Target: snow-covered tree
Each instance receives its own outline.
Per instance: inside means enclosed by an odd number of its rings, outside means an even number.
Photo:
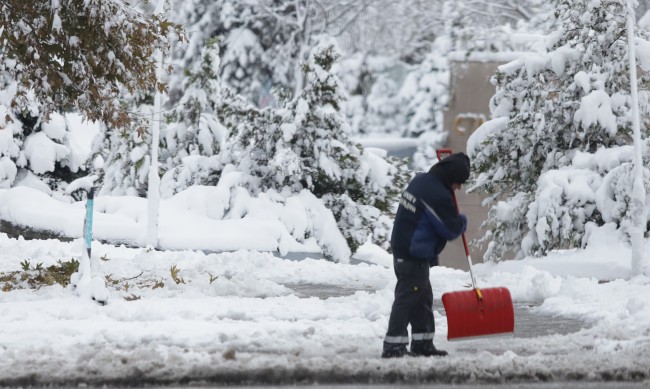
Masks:
[[[203,185],[216,184],[220,167],[218,155],[227,135],[227,130],[219,121],[218,110],[222,102],[221,90],[218,73],[220,60],[218,44],[208,42],[202,53],[202,61],[187,75],[183,89],[184,93],[177,104],[166,117],[167,126],[163,131],[161,154],[162,168],[165,172],[161,183],[163,196],[169,196],[192,185]]]
[[[364,53],[372,56],[391,55],[408,64],[419,64],[431,50],[434,40],[443,33],[445,19],[442,11],[443,0],[404,0],[400,1],[386,0],[375,0],[369,2],[362,12],[351,22],[337,36],[345,53]]]
[[[495,52],[528,50],[531,48],[523,47],[519,41],[513,38],[518,35],[544,34],[551,28],[554,18],[551,17],[555,8],[554,1],[534,0],[446,0],[441,13],[445,23],[445,30],[444,35],[450,40],[451,50],[471,52]]]
[[[486,238],[490,241],[486,259],[500,259],[509,252],[519,256],[541,254],[553,249],[580,246],[587,223],[601,224],[610,220],[622,224],[620,219],[604,217],[612,211],[599,207],[597,194],[605,175],[614,173],[616,167],[627,161],[619,152],[605,164],[579,164],[582,154],[596,153],[604,149],[621,150],[631,142],[630,105],[630,84],[625,23],[627,13],[626,0],[580,1],[558,0],[555,11],[560,29],[551,35],[548,52],[524,57],[501,67],[495,77],[497,92],[490,103],[493,120],[487,122],[473,134],[468,147],[476,174],[472,189],[489,193],[494,203],[486,223],[490,230]],[[623,196],[610,191],[619,206],[626,207]],[[648,83],[650,79],[647,73],[641,76],[640,83]],[[611,178],[604,181],[614,182],[619,180]],[[618,169],[621,174],[628,170]]]
[[[438,52],[432,52],[425,59],[414,71],[409,74],[403,84],[399,94],[400,99],[406,107],[406,130],[403,135],[409,137],[416,137],[427,131],[434,132],[443,132],[442,123],[442,110],[447,104],[449,84],[449,67],[446,59]]]
[[[404,125],[404,107],[399,95],[400,87],[405,74],[409,72],[409,67],[394,57],[375,56],[359,53],[339,61],[333,69],[347,93],[347,99],[342,102],[343,111],[350,125],[353,134],[376,135],[403,133]]]
[[[326,0],[263,1],[257,0],[244,2],[195,0],[190,2],[178,0],[172,5],[175,21],[185,26],[188,31],[190,44],[183,53],[176,53],[175,58],[182,58],[181,63],[186,67],[200,60],[199,52],[208,39],[218,36],[221,52],[221,67],[220,74],[223,85],[244,96],[257,105],[267,89],[267,85],[288,90],[294,95],[299,94],[303,86],[301,64],[306,61],[310,49],[322,34],[338,35],[359,17],[370,1]],[[181,82],[172,81],[173,87],[180,87]],[[172,101],[177,93],[172,90]]]
[[[12,106],[12,100],[17,92],[18,87],[8,74],[5,74],[0,89],[0,187],[7,188],[20,184],[36,187],[47,193],[64,189],[67,184],[87,171],[89,163],[80,154],[71,132],[68,117],[55,113],[48,116],[42,111],[42,105],[37,102],[33,94],[29,93],[26,99],[27,106]]]
[[[156,78],[153,52],[157,49],[166,49],[168,45],[167,34],[181,32],[179,27],[158,16],[145,16],[122,0],[109,1],[97,0],[39,1],[5,0],[0,7],[0,48],[7,60],[0,62],[0,73],[8,72],[19,85],[12,103],[18,106],[28,106],[30,93],[40,104],[46,117],[52,112],[79,111],[91,120],[100,120],[114,127],[127,127],[131,121],[128,113],[122,110],[118,102],[121,87],[132,93],[139,91],[166,87]]]
[[[339,81],[331,72],[331,67],[339,55],[335,45],[329,41],[315,48],[309,62],[305,65],[306,87],[298,98],[277,111],[249,109],[239,110],[233,129],[232,146],[227,148],[233,153],[233,162],[259,179],[258,188],[248,188],[254,190],[272,189],[280,193],[299,193],[305,189],[322,200],[333,213],[339,227],[353,252],[371,236],[374,242],[386,245],[391,224],[390,217],[395,200],[406,181],[404,166],[393,160],[388,160],[363,149],[351,140],[349,126],[340,111],[343,97]]]
[[[336,74],[341,78],[350,97],[347,101],[343,102],[345,113],[355,134],[396,134],[414,138],[427,132],[427,146],[436,147],[442,146],[446,139],[446,132],[443,128],[443,111],[448,99],[449,77],[449,67],[442,50],[433,50],[420,65],[408,65],[393,57],[357,55],[345,59],[340,66],[336,66]],[[431,156],[435,159],[435,153]]]
[[[15,91],[15,84],[12,86],[6,76],[0,76],[0,180],[0,188],[7,189],[12,186],[16,178],[18,171],[16,163],[21,153],[22,141],[22,124],[11,110],[11,100]]]
[[[105,129],[101,136],[97,138],[93,147],[93,160],[98,161],[93,167],[93,172],[99,176],[100,189],[98,195],[125,195],[146,197],[148,185],[148,175],[151,164],[151,135],[145,128],[134,123],[132,127],[116,129],[111,131]],[[151,117],[153,109],[150,105],[143,104],[138,106],[133,106],[133,111],[138,110],[144,115]]]
[[[281,45],[287,38],[286,34],[261,13],[262,2],[235,2],[220,0],[177,0],[172,2],[171,11],[174,21],[185,26],[188,32],[188,45],[176,46],[173,55],[177,71],[171,82],[170,98],[173,104],[182,95],[185,73],[181,69],[192,69],[202,61],[202,51],[208,41],[218,38],[221,55],[221,65],[218,70],[224,84],[238,93],[242,94],[255,102],[265,81],[272,79],[277,83],[282,83],[286,79],[273,76],[273,57],[265,53],[275,45]],[[280,61],[282,65],[288,64]]]

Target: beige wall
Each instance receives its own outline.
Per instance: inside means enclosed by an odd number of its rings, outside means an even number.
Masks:
[[[450,102],[444,113],[444,128],[450,132],[447,146],[456,152],[461,151],[466,152],[466,144],[468,138],[482,119],[486,120],[490,118],[489,105],[490,98],[495,94],[495,88],[489,81],[501,63],[493,62],[460,62],[452,61],[450,65],[451,69]],[[467,194],[461,189],[457,194],[460,210],[468,216],[468,229],[466,234],[469,241],[483,235],[484,231],[479,228],[487,215],[487,208],[480,205],[483,197],[476,194]],[[440,264],[449,267],[467,270],[468,265],[461,239],[449,243],[440,256]],[[470,253],[474,263],[482,262],[484,249],[471,249]]]

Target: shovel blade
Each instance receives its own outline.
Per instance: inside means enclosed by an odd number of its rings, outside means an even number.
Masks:
[[[509,290],[505,287],[481,288],[482,299],[478,297],[476,290],[458,291],[443,293],[442,300],[446,312],[448,325],[448,340],[460,340],[464,338],[471,338],[484,336],[508,334],[514,332],[514,308]]]

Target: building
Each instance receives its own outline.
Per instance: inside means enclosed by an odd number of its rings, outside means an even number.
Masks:
[[[467,138],[484,122],[490,119],[489,101],[495,93],[495,87],[490,81],[499,66],[517,58],[522,53],[478,53],[469,56],[453,53],[450,57],[450,92],[448,105],[444,113],[444,128],[449,131],[447,146],[455,152],[461,151],[466,152]],[[468,216],[468,228],[466,234],[468,242],[484,235],[485,231],[480,228],[481,224],[487,218],[488,208],[481,205],[485,196],[478,194],[469,194],[460,189],[457,193],[460,211]],[[461,238],[449,243],[438,259],[441,265],[464,270],[468,269],[467,259]],[[485,247],[470,248],[471,257],[474,263],[482,262]]]

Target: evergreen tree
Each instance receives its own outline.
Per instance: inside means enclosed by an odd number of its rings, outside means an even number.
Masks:
[[[15,90],[15,84],[11,86],[11,81],[7,75],[0,73],[0,136],[0,188],[5,189],[12,187],[18,172],[18,168],[16,162],[20,155],[23,140],[22,133],[22,125],[10,107],[12,97],[7,98],[5,95],[8,90],[12,96],[11,90]]]
[[[308,0],[285,1],[279,0],[244,2],[235,2],[223,0],[176,0],[172,6],[176,22],[187,27],[189,34],[190,45],[184,53],[176,53],[175,58],[182,58],[182,65],[190,68],[192,63],[200,61],[199,52],[205,41],[213,37],[220,37],[221,66],[220,75],[223,85],[242,95],[258,106],[269,85],[279,89],[290,91],[293,95],[299,94],[303,86],[303,78],[300,66],[306,61],[310,49],[322,34],[338,35],[356,21],[368,4],[368,0],[352,1],[331,0],[315,2]],[[174,88],[180,87],[181,83],[176,80],[171,82]],[[172,102],[176,97],[176,92],[172,91]]]
[[[533,34],[542,34],[551,29],[554,18],[551,17],[555,8],[555,3],[551,1],[539,0],[494,0],[490,1],[462,0],[446,0],[441,12],[442,18],[445,22],[444,34],[450,41],[451,51],[476,52],[529,51],[535,47],[526,47],[530,44],[535,45],[535,41],[524,43],[513,39],[514,33]]]
[[[416,137],[426,131],[435,132],[443,132],[442,123],[442,111],[446,105],[448,97],[447,92],[449,85],[449,66],[445,58],[437,50],[428,55],[422,63],[412,72],[407,77],[400,92],[400,97],[406,108],[406,127],[403,136],[408,137]]]
[[[59,114],[51,114],[47,120],[44,114],[38,119],[33,127],[29,127],[33,118],[26,118],[18,116],[23,128],[22,133],[16,134],[15,140],[23,139],[21,151],[16,163],[19,168],[19,178],[29,177],[42,182],[53,191],[62,192],[67,184],[80,177],[86,175],[89,169],[89,161],[80,161],[75,157],[71,137],[70,129],[67,118]]]
[[[93,146],[93,159],[101,161],[100,166],[94,166],[94,173],[98,175],[100,184],[99,195],[114,195],[119,196],[124,195],[146,197],[148,186],[148,175],[151,164],[151,136],[141,122],[134,122],[130,128],[123,128],[112,130],[104,130],[102,136],[98,137]],[[149,117],[153,114],[153,106],[143,104],[133,105],[134,109]]]
[[[297,49],[296,42],[291,42],[291,36],[300,36],[294,31],[300,25],[288,22],[297,14],[295,8],[282,1],[273,1],[264,3],[252,2],[235,2],[220,0],[195,0],[190,2],[183,0],[173,1],[172,8],[176,22],[185,26],[189,32],[189,45],[174,54],[178,69],[191,68],[201,61],[201,50],[210,39],[218,37],[221,59],[219,73],[222,84],[235,92],[244,96],[256,104],[263,91],[265,83],[270,82],[279,87],[293,89],[293,68],[297,58]],[[176,74],[170,82],[173,88],[170,93],[172,104],[182,95],[183,74]]]
[[[293,112],[293,124],[297,129],[292,146],[303,160],[301,183],[318,197],[322,198],[332,211],[353,252],[370,236],[375,243],[387,243],[390,227],[390,209],[402,188],[405,178],[397,168],[381,160],[386,170],[386,182],[374,181],[373,164],[378,162],[376,156],[364,151],[350,139],[350,128],[339,111],[344,97],[337,78],[331,72],[331,67],[340,56],[334,44],[326,44],[315,49],[310,62],[305,68],[307,85],[300,97],[291,108]]]
[[[261,187],[283,193],[298,193],[303,190],[308,190],[323,201],[332,211],[339,227],[353,252],[371,236],[374,242],[387,246],[391,220],[390,216],[397,197],[406,181],[404,165],[393,160],[388,160],[364,150],[351,140],[349,126],[340,111],[343,97],[339,81],[331,72],[331,67],[339,55],[335,45],[330,42],[315,49],[309,63],[304,66],[307,84],[300,96],[285,107],[276,111],[269,110],[240,109],[233,132],[231,149],[241,169],[258,178]]]
[[[214,42],[208,42],[202,53],[202,61],[188,74],[183,88],[184,93],[179,102],[166,117],[167,125],[163,132],[161,155],[162,167],[165,172],[161,181],[163,197],[167,197],[192,185],[214,185],[218,180],[218,172],[221,166],[218,157],[221,147],[227,136],[227,130],[220,122],[217,113],[222,101],[220,82],[218,72],[220,62],[218,45]]]
[[[398,2],[393,0],[374,0],[368,2],[367,6],[337,35],[346,53],[363,53],[373,56],[395,56],[398,60],[411,65],[421,63],[426,55],[430,52],[434,41],[443,31],[444,22],[445,18],[441,11],[443,0],[403,0]]]
[[[347,93],[347,99],[342,102],[343,111],[349,123],[353,134],[374,135],[381,135],[399,133],[403,132],[404,124],[404,113],[403,102],[399,94],[402,75],[409,71],[409,67],[395,58],[390,58],[357,53],[338,62],[334,70]],[[398,73],[401,77],[396,77],[394,73]]]
[[[37,102],[31,93],[25,101],[29,105],[17,106],[12,106],[12,101],[18,89],[17,84],[11,80],[10,75],[6,74],[0,82],[3,86],[0,91],[0,188],[10,188],[21,182],[37,186],[45,192],[56,191],[65,188],[66,184],[84,174],[88,168],[88,161],[80,161],[71,142],[70,128],[66,117],[59,114],[52,114],[48,116],[42,111],[43,107]]]
[[[597,209],[595,196],[587,196],[579,201],[568,201],[572,192],[567,189],[570,183],[584,182],[590,190],[595,190],[608,170],[588,165],[583,168],[594,171],[569,176],[553,206],[549,205],[549,185],[554,181],[549,179],[552,172],[570,168],[579,152],[594,153],[603,148],[616,148],[630,143],[630,89],[625,22],[627,13],[626,0],[607,0],[599,2],[558,0],[555,13],[561,29],[554,34],[547,53],[536,56],[529,56],[500,67],[495,79],[498,91],[491,101],[492,120],[483,125],[470,139],[470,151],[476,176],[472,189],[487,192],[495,202],[486,221],[491,230],[485,238],[492,240],[485,258],[500,259],[507,253],[538,255],[554,249],[580,246],[586,222],[602,224],[602,209]],[[642,75],[641,83],[650,81],[647,75]]]
[[[273,60],[266,51],[272,48],[263,46],[262,37],[272,32],[265,30],[273,28],[268,22],[259,23],[259,29],[252,29],[247,26],[243,26],[230,30],[224,41],[224,48],[223,65],[221,71],[224,85],[240,94],[249,97],[252,102],[257,104],[263,92],[263,84],[275,79],[277,83],[287,88],[291,84],[291,80],[287,78],[287,72],[279,71],[274,75]]]

